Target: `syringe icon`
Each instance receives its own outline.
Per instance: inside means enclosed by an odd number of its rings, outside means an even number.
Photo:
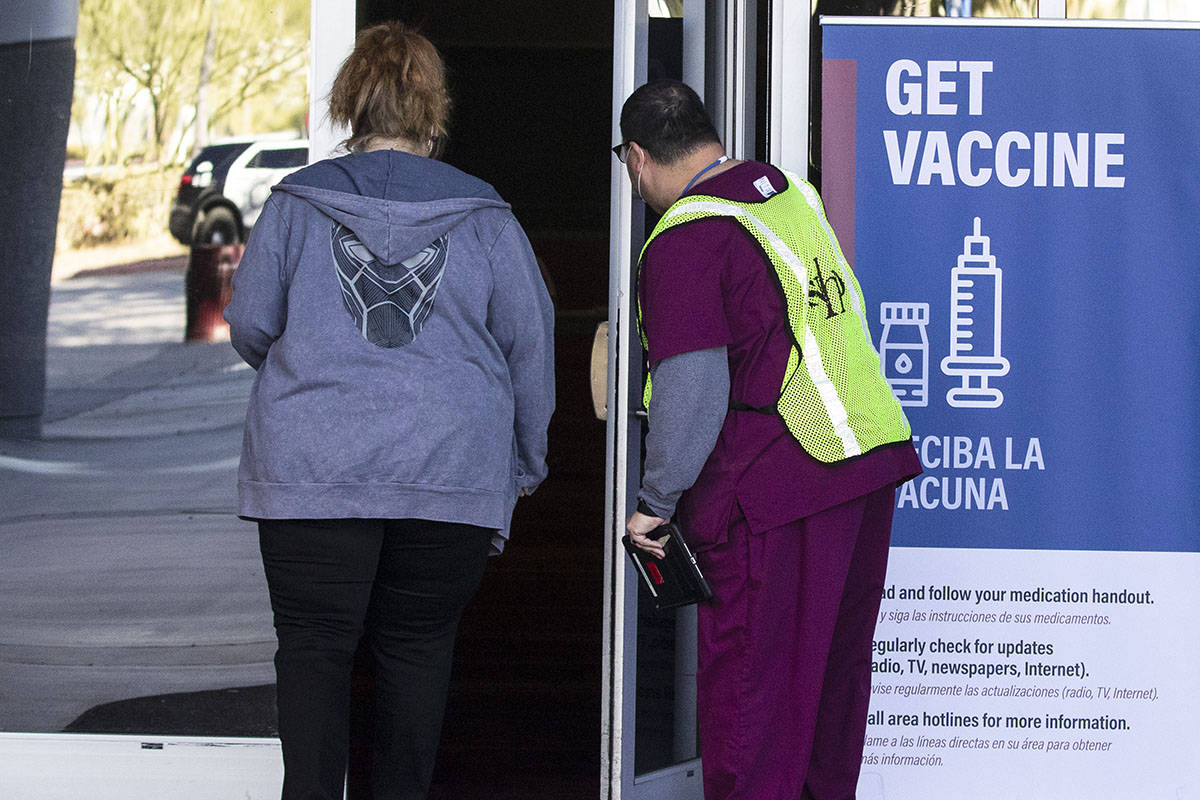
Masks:
[[[1007,374],[1011,365],[1001,354],[1002,271],[995,266],[996,258],[990,254],[990,238],[981,234],[981,219],[975,216],[973,235],[964,237],[964,249],[951,273],[950,353],[941,363],[942,372],[949,376],[959,376],[962,384],[947,391],[947,402],[951,407],[974,408],[997,408],[1003,403],[1003,393],[998,389],[988,385],[989,379]]]

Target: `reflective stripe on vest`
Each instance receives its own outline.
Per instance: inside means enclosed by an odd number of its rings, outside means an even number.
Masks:
[[[816,193],[810,185],[789,173],[789,187],[763,202],[748,204],[700,195],[683,198],[668,209],[643,248],[642,256],[657,234],[682,223],[717,216],[728,216],[741,225],[760,245],[776,273],[794,343],[775,409],[792,434],[813,457],[825,462],[843,461],[883,445],[908,440],[912,432],[899,404],[880,373],[878,355],[872,344],[860,287],[845,260]],[[825,320],[810,312],[810,302],[829,313]],[[648,408],[652,389],[648,376],[643,398]],[[835,303],[831,300],[831,285],[839,291]],[[814,273],[801,254],[813,262]],[[642,328],[643,346],[649,346]],[[827,276],[821,270],[832,266]]]

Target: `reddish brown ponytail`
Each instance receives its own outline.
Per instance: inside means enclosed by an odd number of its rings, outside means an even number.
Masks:
[[[429,40],[398,22],[389,22],[364,29],[358,35],[354,49],[341,66],[333,84],[329,99],[329,112],[332,122],[350,127],[351,134],[344,144],[351,151],[362,149],[373,137],[403,138],[419,145],[431,144],[431,155],[436,155],[444,145],[451,102],[445,84],[445,69],[440,55]]]

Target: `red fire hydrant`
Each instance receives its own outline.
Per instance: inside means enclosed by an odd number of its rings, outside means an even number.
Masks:
[[[221,315],[232,296],[232,276],[238,265],[244,248],[239,244],[235,245],[192,245],[185,281],[186,309],[185,341],[211,341],[228,336],[228,326]]]

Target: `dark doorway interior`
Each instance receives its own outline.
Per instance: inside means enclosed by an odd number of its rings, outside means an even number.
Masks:
[[[599,790],[604,462],[604,425],[593,416],[588,383],[588,362],[595,325],[606,316],[611,105],[612,5],[578,0],[504,0],[480,5],[462,0],[358,1],[358,27],[398,18],[420,29],[438,46],[447,62],[455,106],[446,161],[493,184],[514,209],[543,265],[556,302],[557,409],[550,431],[550,477],[535,495],[518,503],[509,550],[489,564],[480,592],[461,622],[451,689],[432,799],[513,798],[573,799],[595,798]],[[350,798],[362,797],[363,759],[369,731],[357,723]],[[359,671],[360,702],[369,675]]]

